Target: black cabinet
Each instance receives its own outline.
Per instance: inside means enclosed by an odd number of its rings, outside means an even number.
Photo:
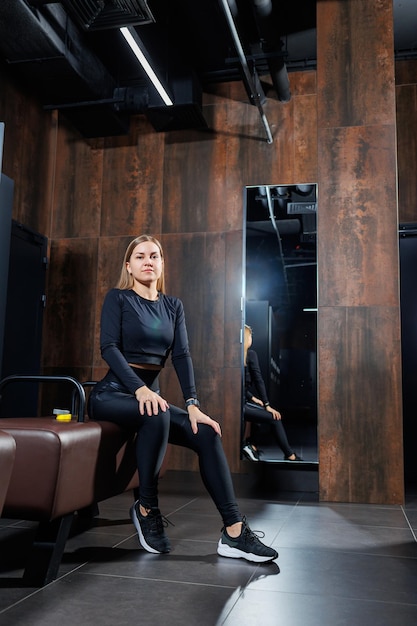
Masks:
[[[12,374],[35,375],[40,373],[43,315],[45,304],[45,284],[47,261],[47,238],[12,220],[10,244],[9,266],[3,348],[2,378]],[[37,384],[27,384],[21,385],[17,383],[8,387],[1,404],[0,411],[1,416],[24,415],[37,415]],[[19,404],[19,412],[14,408]]]
[[[14,184],[12,180],[0,172],[0,377],[2,377],[1,371],[3,356],[3,346],[5,322],[7,295],[7,289],[9,268],[10,242],[12,219]],[[5,124],[0,123],[0,162],[1,164],[2,127]]]
[[[417,483],[417,223],[411,224],[401,224],[399,232],[401,304],[402,352],[402,374],[403,408],[404,458],[405,480],[408,484]]]

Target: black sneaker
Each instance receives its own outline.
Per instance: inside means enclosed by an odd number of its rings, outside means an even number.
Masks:
[[[243,455],[249,460],[255,461],[259,461],[259,456],[257,451],[252,445],[247,443],[243,448],[242,451]]]
[[[138,533],[139,541],[143,548],[149,552],[154,553],[168,553],[170,550],[170,543],[164,531],[164,525],[167,525],[158,508],[152,508],[149,512],[147,516],[143,516],[140,512],[139,505],[139,501],[136,501],[130,510],[130,514],[135,527]]]
[[[224,528],[220,539],[218,543],[217,551],[219,555],[231,558],[243,558],[249,561],[256,562],[268,562],[278,558],[278,553],[273,549],[263,544],[255,533],[251,530],[244,517],[242,520],[242,530],[239,537],[233,538],[228,535],[226,529]]]

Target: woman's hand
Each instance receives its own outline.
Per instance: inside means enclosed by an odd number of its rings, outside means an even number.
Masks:
[[[265,407],[264,408],[264,403],[259,399],[253,396],[251,400],[252,402],[261,406],[267,411],[271,413],[274,420],[281,420],[282,417],[279,411],[278,411],[269,405]]]
[[[279,411],[270,406],[268,406],[264,408],[266,410],[272,414],[274,420],[281,420],[281,416],[282,417]]]
[[[259,405],[263,407],[264,403],[258,398],[254,396],[251,398],[251,402],[255,404]]]
[[[135,396],[138,402],[139,406],[139,411],[142,416],[145,412],[149,415],[158,415],[159,410],[166,411],[169,407],[168,403],[157,393],[149,389],[146,385],[139,388],[135,391]]]
[[[190,405],[187,409],[192,430],[195,435],[198,431],[198,423],[206,424],[212,427],[219,436],[221,436],[221,428],[219,423],[214,420],[209,416],[205,414],[195,405]]]

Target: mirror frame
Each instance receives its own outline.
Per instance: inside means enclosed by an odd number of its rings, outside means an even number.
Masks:
[[[244,187],[242,287],[241,313],[242,317],[240,342],[242,348],[241,355],[242,370],[241,385],[241,413],[240,458],[246,460],[242,453],[246,423],[244,417],[245,389],[244,340],[244,329],[248,316],[248,303],[252,301],[247,298],[248,264],[248,223],[256,223],[260,236],[266,237],[272,233],[276,238],[282,267],[277,269],[284,276],[286,271],[283,244],[283,237],[287,235],[294,240],[298,238],[311,250],[314,243],[314,262],[308,261],[304,265],[315,265],[314,301],[311,306],[302,307],[303,314],[314,314],[314,365],[308,366],[313,370],[312,387],[312,399],[307,418],[309,431],[306,435],[309,443],[307,453],[304,458],[303,446],[294,439],[292,430],[289,439],[295,450],[304,460],[300,462],[289,461],[283,458],[277,458],[275,454],[268,456],[268,452],[258,460],[264,463],[281,463],[288,467],[317,468],[318,464],[317,431],[317,309],[318,288],[317,273],[317,246],[316,241],[317,223],[318,187],[317,183],[275,185],[274,184],[252,185]],[[280,372],[281,351],[278,347],[279,361],[269,353],[266,359],[270,361],[267,369],[271,376],[271,371]],[[249,205],[253,201],[249,196],[250,189],[257,194],[256,207]],[[275,393],[271,404],[281,412]],[[288,426],[288,420],[284,416],[288,409],[284,407],[283,416]],[[271,327],[269,326],[266,334],[270,340]],[[300,267],[303,263],[294,263],[291,267],[295,266]],[[266,306],[272,309],[268,297]],[[261,219],[257,219],[259,210],[262,212]],[[270,395],[269,384],[267,390]],[[274,444],[278,451],[278,445]]]

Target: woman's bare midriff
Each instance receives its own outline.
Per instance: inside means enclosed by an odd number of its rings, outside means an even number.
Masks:
[[[162,366],[154,364],[144,364],[128,363],[130,366],[135,368],[147,370],[154,370],[158,371],[162,370]]]

